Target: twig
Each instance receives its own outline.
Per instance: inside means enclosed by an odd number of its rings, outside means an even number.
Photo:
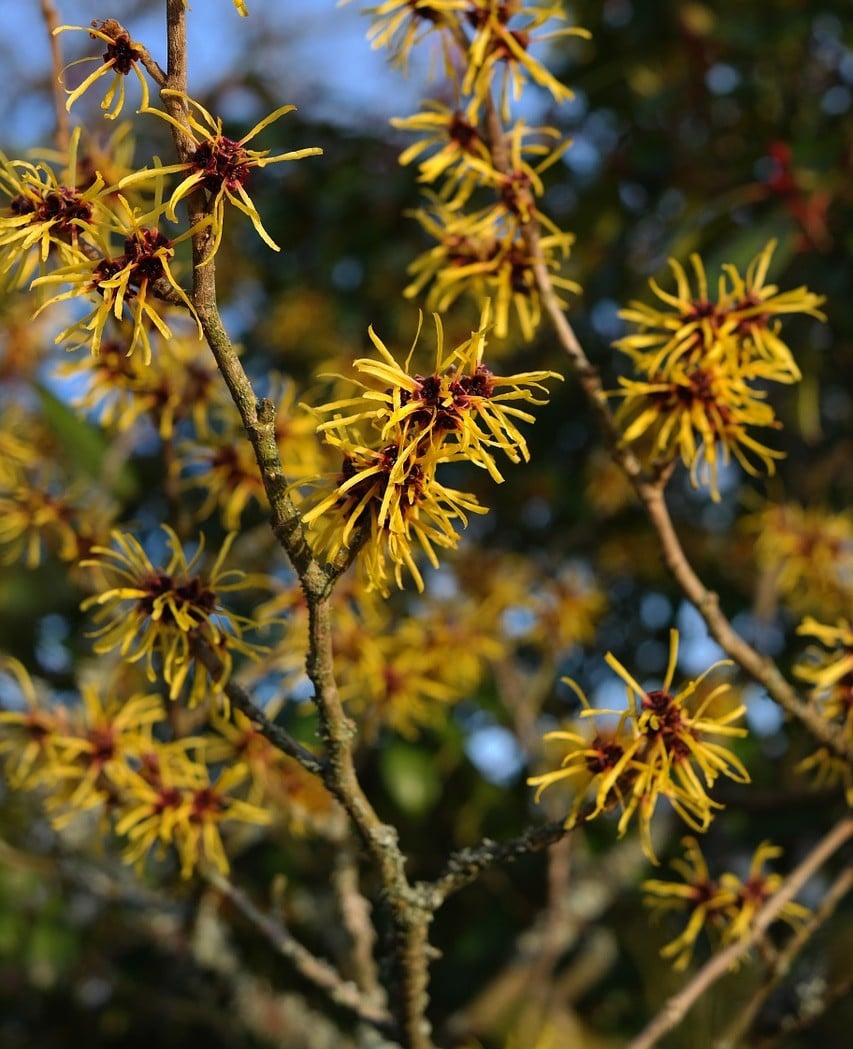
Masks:
[[[768,977],[728,1026],[725,1032],[714,1044],[714,1049],[734,1049],[752,1026],[760,1010],[770,996],[788,974],[794,961],[807,943],[834,913],[838,905],[853,887],[853,868],[848,867],[842,871],[824,895],[819,907],[808,921],[801,926],[775,958]]]
[[[269,719],[263,711],[254,702],[246,690],[230,678],[223,687],[223,691],[233,705],[247,716],[262,735],[278,749],[296,761],[309,772],[322,777],[327,769],[323,760],[303,746],[284,729]],[[194,650],[196,656],[210,673],[213,680],[221,679],[224,668],[222,662],[214,651],[204,644],[197,644]]]
[[[332,880],[337,896],[342,920],[350,941],[350,948],[352,977],[363,991],[374,1000],[381,1000],[383,994],[373,953],[376,943],[376,933],[371,920],[371,904],[360,891],[357,859],[349,843],[342,843],[336,855]]]
[[[437,879],[426,886],[436,909],[451,895],[472,882],[485,870],[498,864],[512,862],[530,853],[546,848],[563,838],[568,832],[564,820],[557,820],[529,829],[519,836],[505,842],[496,842],[486,839],[477,846],[460,849],[448,858],[443,872]]]
[[[715,955],[697,972],[683,989],[669,999],[645,1029],[628,1044],[627,1049],[651,1049],[660,1038],[679,1024],[693,1005],[751,948],[756,945],[787,903],[792,900],[825,862],[853,836],[853,818],[848,817],[830,831],[787,878],[777,893],[772,896],[757,914],[748,935],[730,945]]]
[[[47,29],[51,55],[52,75],[52,84],[56,123],[55,138],[57,149],[62,152],[68,149],[70,139],[70,124],[61,82],[61,76],[63,65],[61,46],[59,35],[55,31],[59,25],[59,18],[57,10],[52,0],[40,0],[40,10]]]
[[[354,983],[344,980],[330,963],[315,956],[296,940],[287,928],[257,908],[251,900],[225,876],[212,869],[205,869],[203,873],[207,881],[233,904],[243,915],[275,948],[281,955],[291,961],[301,976],[323,992],[336,1004],[351,1013],[358,1019],[370,1024],[389,1036],[394,1037],[395,1029],[391,1016],[385,1008],[367,1000]]]

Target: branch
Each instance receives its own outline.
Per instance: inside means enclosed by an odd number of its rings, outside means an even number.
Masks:
[[[368,1023],[390,1037],[395,1037],[395,1028],[391,1017],[386,1009],[368,1000],[354,983],[344,980],[330,963],[314,955],[295,939],[286,927],[258,909],[246,895],[221,873],[212,869],[205,869],[203,873],[206,880],[219,892],[228,899],[280,954],[291,962],[302,977],[324,993],[334,1003],[352,1014],[356,1019]]]
[[[840,730],[824,720],[816,709],[801,699],[771,660],[761,655],[738,634],[720,608],[717,595],[706,588],[687,559],[676,532],[660,486],[640,480],[635,486],[660,541],[665,564],[685,594],[700,612],[712,636],[732,659],[765,688],[770,696],[788,713],[799,720],[815,738],[849,761],[853,759],[853,749],[846,743]]]
[[[40,10],[47,29],[51,56],[53,97],[56,123],[55,138],[57,149],[63,152],[67,150],[70,140],[70,129],[69,114],[65,107],[64,93],[61,84],[61,76],[63,65],[60,40],[56,31],[59,25],[58,12],[52,0],[40,0]]]
[[[223,687],[223,691],[234,707],[242,711],[252,722],[259,732],[277,748],[296,761],[309,772],[322,777],[325,773],[326,766],[322,759],[303,746],[286,731],[268,718],[261,708],[256,705],[247,691],[230,678]],[[213,681],[221,680],[224,670],[223,663],[215,652],[206,644],[200,643],[194,647],[194,654],[210,673]]]
[[[384,996],[374,958],[376,932],[371,920],[371,905],[360,890],[357,858],[349,844],[344,842],[339,849],[335,859],[335,867],[331,878],[336,892],[342,921],[350,941],[350,949],[352,976],[362,990],[373,999],[380,1000]]]
[[[776,919],[784,906],[798,894],[806,883],[832,855],[853,836],[853,817],[848,817],[832,829],[790,875],[776,894],[772,896],[757,914],[748,935],[716,954],[697,972],[683,989],[667,1001],[657,1015],[638,1036],[629,1043],[626,1049],[651,1049],[661,1037],[681,1023],[690,1008],[751,948],[761,940],[766,930]]]
[[[320,591],[313,590],[306,579],[304,583],[309,611],[309,647],[306,670],[315,688],[314,700],[319,714],[322,737],[326,747],[327,759],[324,781],[346,810],[379,871],[385,901],[389,909],[392,926],[390,935],[393,965],[393,1008],[407,1049],[432,1049],[429,1024],[425,1017],[427,1004],[428,968],[431,952],[426,934],[435,909],[418,886],[410,886],[405,871],[405,858],[399,847],[397,829],[381,820],[363,791],[356,773],[352,748],[356,728],[345,714],[334,675],[329,594],[325,585]]]
[[[564,820],[557,820],[528,830],[513,839],[500,843],[486,839],[477,846],[460,849],[449,856],[442,874],[432,882],[423,884],[434,903],[436,911],[448,897],[474,881],[484,870],[501,863],[510,863],[530,853],[544,849],[562,839],[568,832]]]

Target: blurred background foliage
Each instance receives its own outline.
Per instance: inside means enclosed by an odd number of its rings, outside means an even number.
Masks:
[[[719,505],[691,490],[681,470],[671,486],[671,505],[696,568],[747,637],[788,669],[803,647],[792,638],[799,614],[775,588],[775,566],[754,557],[755,534],[742,523],[769,499],[848,514],[853,481],[853,268],[853,54],[848,3],[801,0],[702,3],[608,1],[570,4],[571,13],[594,37],[553,47],[552,66],[577,96],[556,112],[542,95],[528,119],[553,124],[575,138],[564,162],[549,170],[549,214],[578,237],[567,272],[585,288],[570,314],[586,350],[612,387],[620,365],[609,344],[624,331],[617,309],[647,294],[648,277],[666,280],[666,258],[700,252],[713,275],[722,261],[743,266],[772,237],[780,242],[770,274],[782,287],[807,286],[827,296],[828,325],[796,317],[785,327],[806,379],[772,394],[786,428],[772,437],[788,454],[775,479],[753,483],[732,470]],[[196,0],[190,27],[204,103],[244,127],[286,101],[300,109],[267,132],[266,146],[322,145],[325,157],[260,174],[252,194],[282,254],[268,253],[243,222],[232,223],[217,262],[221,299],[252,376],[284,370],[309,401],[316,367],[365,354],[369,323],[397,350],[409,347],[418,305],[402,297],[408,263],[428,245],[408,212],[421,200],[414,173],[396,162],[405,138],[388,127],[387,116],[411,113],[423,84],[423,64],[402,82],[372,61],[362,25],[329,3],[287,5],[250,0],[251,18],[238,24],[230,4]],[[640,675],[662,674],[670,625],[681,627],[687,660],[703,669],[718,654],[663,572],[653,535],[605,455],[575,382],[561,385],[528,432],[532,464],[510,469],[501,488],[464,477],[493,512],[474,523],[455,560],[460,574],[512,573],[517,554],[546,576],[571,571],[593,580],[607,602],[594,636],[544,658],[540,647],[520,645],[513,666],[485,678],[474,695],[411,739],[385,730],[362,756],[361,775],[381,814],[399,825],[412,876],[432,876],[448,850],[488,836],[504,839],[537,818],[524,777],[536,768],[538,734],[572,712],[572,696],[554,682],[568,672],[590,692],[611,687],[601,656],[610,648]],[[0,1044],[9,1049],[148,1046],[345,1046],[321,1004],[253,934],[197,885],[145,886],[107,857],[81,859],[68,840],[55,837],[33,798],[0,793]],[[449,902],[437,920],[432,1016],[448,1045],[617,1047],[683,982],[657,954],[677,926],[649,926],[638,887],[650,870],[632,837],[614,845],[614,826],[606,819],[551,851],[489,874]],[[738,869],[765,837],[783,846],[787,869],[843,810],[840,792],[814,791],[791,771],[810,745],[753,686],[745,686],[752,732],[740,753],[757,782],[725,791],[727,807],[702,844],[713,870]],[[76,592],[49,561],[36,570],[4,564],[0,578],[0,630],[5,648],[62,691],[87,645]],[[264,899],[274,875],[287,881],[281,904],[292,927],[321,953],[334,938],[333,848],[308,833],[272,844],[248,844],[233,866],[235,881]],[[851,1001],[837,1003],[801,1034],[779,1032],[782,1016],[807,1014],[809,989],[838,981],[853,954],[849,909],[825,928],[761,1016],[770,1045],[844,1045],[853,1019]],[[0,343],[4,404],[33,396],[20,375],[41,384],[46,453],[64,460],[69,476],[103,469],[111,447],[96,426],[77,422],[50,387],[51,356],[35,375],[21,362],[20,307],[6,301]],[[37,19],[24,48],[3,40],[5,152],[35,145],[14,110],[22,106],[43,121],[50,110],[46,50]],[[162,449],[152,437],[129,450],[123,461],[122,517],[153,521],[162,517]],[[758,982],[759,966],[749,963],[707,995],[689,1021],[662,1043],[674,1049],[696,1049]],[[63,22],[116,16],[158,56],[162,32],[147,2],[94,11],[77,1],[59,5]],[[545,326],[531,346],[514,337],[490,349],[514,369],[564,366]],[[445,321],[451,338],[464,338],[477,321],[472,305],[463,301]],[[661,827],[661,856],[678,851],[679,827]],[[393,598],[391,623],[401,623],[412,607],[410,595]],[[137,124],[139,157],[161,128]],[[263,530],[258,509],[244,518],[244,528]]]

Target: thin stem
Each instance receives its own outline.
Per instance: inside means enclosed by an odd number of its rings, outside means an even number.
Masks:
[[[69,115],[65,105],[64,93],[60,79],[63,67],[60,37],[55,31],[60,24],[57,10],[52,0],[40,0],[40,10],[47,29],[51,56],[53,96],[56,122],[55,139],[57,148],[61,153],[68,149],[70,138],[70,126]]]
[[[318,593],[306,585],[309,615],[309,649],[306,670],[315,688],[315,697],[327,759],[324,781],[346,810],[378,869],[392,924],[391,941],[394,968],[393,1009],[401,1028],[406,1049],[431,1049],[430,1028],[426,1018],[429,950],[427,932],[434,909],[427,898],[410,886],[405,873],[405,858],[399,847],[396,828],[382,822],[364,793],[357,777],[352,750],[355,728],[345,714],[334,675],[329,594],[322,590]]]
[[[777,893],[772,896],[757,914],[748,935],[730,945],[712,957],[692,978],[682,990],[670,998],[644,1030],[629,1043],[626,1049],[650,1049],[668,1032],[678,1026],[695,1003],[746,953],[761,940],[768,927],[775,921],[785,904],[792,900],[821,866],[853,836],[853,818],[848,817],[831,830],[788,877]]]
[[[321,777],[325,774],[326,766],[322,759],[304,747],[285,730],[269,719],[266,715],[253,701],[248,692],[230,678],[223,687],[223,691],[233,705],[247,716],[252,722],[255,728],[278,749],[296,761],[309,772]],[[200,644],[195,647],[196,658],[203,664],[210,673],[213,680],[221,679],[224,668],[222,662],[216,653],[206,645]]]
[[[376,932],[371,920],[371,905],[360,889],[357,857],[349,842],[340,844],[335,860],[332,882],[335,889],[342,921],[350,941],[351,975],[364,993],[374,1000],[381,1001],[384,997],[374,956],[376,941]]]
[[[460,849],[449,856],[442,874],[434,881],[427,885],[437,909],[451,895],[476,880],[483,871],[498,864],[513,862],[521,857],[548,847],[563,838],[568,832],[564,820],[556,820],[528,830],[507,842],[496,842],[486,839],[477,846]]]

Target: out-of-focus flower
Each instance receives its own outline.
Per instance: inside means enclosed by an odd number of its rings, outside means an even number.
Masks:
[[[261,239],[275,251],[281,250],[265,230],[258,212],[245,187],[253,169],[263,168],[272,164],[322,154],[320,147],[310,147],[273,156],[269,156],[269,150],[260,151],[246,148],[246,144],[272,123],[296,108],[292,105],[282,106],[257,123],[253,128],[238,140],[224,136],[222,118],[215,118],[199,102],[180,92],[164,90],[160,96],[180,99],[186,105],[186,125],[165,112],[145,106],[144,110],[168,122],[183,135],[192,139],[195,149],[187,162],[145,169],[121,179],[120,188],[140,185],[153,180],[162,186],[167,175],[178,173],[184,176],[172,193],[166,206],[166,215],[173,222],[178,221],[176,210],[178,204],[197,190],[206,193],[213,239],[204,261],[210,262],[218,249],[222,237],[226,202],[248,216]]]
[[[12,657],[0,654],[0,671],[12,678],[25,704],[22,710],[0,710],[0,755],[5,755],[4,770],[10,785],[17,789],[30,789],[39,786],[42,768],[54,766],[59,760],[58,740],[68,731],[69,724],[67,708],[46,701],[21,662]]]
[[[462,294],[471,294],[480,305],[491,297],[494,304],[495,334],[499,339],[508,337],[513,311],[525,340],[531,340],[541,320],[541,304],[532,257],[521,230],[522,219],[501,205],[488,207],[471,214],[461,214],[434,197],[429,208],[415,211],[413,215],[438,243],[410,264],[409,271],[413,278],[403,294],[413,298],[429,285],[426,303],[428,308],[443,314]],[[539,249],[554,289],[579,293],[579,284],[560,275],[561,264],[568,257],[574,235],[553,230],[539,238]]]
[[[233,402],[226,401],[227,391],[219,380],[213,357],[200,355],[198,341],[177,334],[158,347],[147,365],[138,355],[128,356],[127,351],[133,337],[128,323],[115,324],[101,343],[98,354],[68,360],[56,367],[57,375],[85,381],[86,389],[72,400],[76,408],[93,411],[101,427],[124,433],[146,417],[164,441],[174,436],[176,426],[189,418],[200,440],[210,436],[213,418]]]
[[[833,625],[823,624],[807,616],[797,629],[798,634],[816,638],[825,647],[809,646],[804,657],[794,668],[795,675],[812,686],[811,701],[815,704],[823,719],[837,727],[848,747],[853,747],[853,629],[846,620]],[[843,785],[848,805],[853,806],[853,767],[841,756],[824,746],[797,765],[797,771],[811,773],[818,786]]]
[[[212,783],[206,766],[179,751],[171,763],[147,767],[145,775],[137,774],[126,783],[123,811],[116,823],[116,832],[130,840],[124,855],[125,861],[142,864],[152,848],[171,845],[178,851],[182,877],[189,878],[200,864],[210,864],[224,874],[228,873],[229,865],[221,829],[223,823],[236,821],[265,827],[273,820],[270,812],[235,796],[234,791],[244,779],[244,772],[240,767],[227,769]]]
[[[405,69],[412,49],[429,33],[437,31],[450,38],[461,30],[462,17],[469,5],[468,0],[386,0],[379,4],[365,8],[363,13],[372,17],[374,22],[367,34],[373,48],[388,47],[394,64]],[[447,55],[444,62],[449,66]],[[340,0],[343,4],[349,0]]]
[[[59,827],[67,825],[81,812],[105,805],[110,806],[117,800],[129,765],[141,760],[143,754],[152,747],[152,727],[165,720],[165,712],[160,695],[118,696],[112,693],[102,696],[95,684],[84,684],[81,689],[81,705],[70,712],[71,721],[70,730],[56,739],[62,759],[51,772],[57,781],[46,804],[53,823]]]
[[[102,41],[107,47],[101,59],[83,58],[69,64],[66,70],[81,63],[100,62],[99,67],[92,73],[75,89],[70,91],[66,104],[68,110],[86,91],[102,77],[113,74],[112,82],[101,104],[107,118],[116,119],[123,109],[125,98],[125,77],[133,70],[140,84],[142,95],[141,110],[149,106],[149,92],[146,78],[140,66],[144,51],[144,46],[133,40],[125,28],[115,19],[93,20],[89,27],[65,25],[59,27],[53,32],[80,31],[88,33],[91,38]]]
[[[685,838],[685,858],[672,861],[671,865],[681,877],[682,881],[649,880],[643,883],[646,905],[659,913],[685,909],[690,917],[684,931],[661,950],[661,956],[674,959],[675,970],[684,970],[689,965],[697,939],[704,928],[719,934],[722,943],[734,942],[748,935],[754,918],[764,904],[783,884],[782,875],[764,873],[763,868],[766,862],[781,855],[782,849],[767,842],[762,843],[754,853],[745,882],[732,873],[723,873],[718,880],[712,880],[698,843],[694,838]],[[788,901],[779,912],[779,918],[795,927],[810,915],[808,909],[793,901]]]
[[[224,528],[237,531],[244,511],[255,502],[266,506],[266,495],[253,450],[233,406],[229,404],[212,414],[207,430],[192,441],[182,442],[178,449],[178,457],[183,476],[183,485],[188,490],[203,490],[207,495],[197,513],[200,519],[205,519],[218,509]],[[273,398],[278,404],[274,423],[275,435],[288,481],[295,485],[317,476],[323,466],[321,445],[318,437],[315,417],[297,403],[296,385],[274,378]]]
[[[834,513],[823,507],[804,507],[795,503],[770,503],[743,520],[743,528],[755,537],[755,558],[760,570],[772,574],[776,590],[787,608],[801,615],[816,614],[825,619],[848,614],[853,598],[853,515],[848,511]]]

